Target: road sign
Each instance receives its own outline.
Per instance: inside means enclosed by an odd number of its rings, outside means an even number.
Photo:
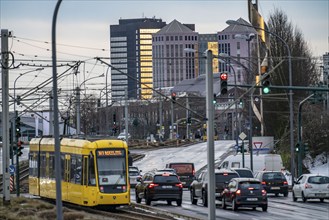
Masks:
[[[255,147],[255,149],[260,149],[262,146],[263,142],[255,142],[253,143]]]
[[[239,138],[242,140],[244,140],[247,136],[243,131],[241,134],[240,132]]]
[[[15,173],[15,165],[10,165],[9,167],[9,171],[11,175],[14,175]]]

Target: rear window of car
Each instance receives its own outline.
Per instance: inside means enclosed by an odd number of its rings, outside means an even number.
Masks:
[[[139,172],[137,171],[131,171],[130,169],[129,174],[129,176],[138,176],[139,174]]]
[[[240,185],[241,189],[246,189],[251,188],[256,189],[260,189],[261,185],[259,182],[247,181],[243,182],[240,182]]]
[[[264,173],[263,175],[263,179],[266,180],[286,180],[286,179],[282,173],[280,172],[272,172],[270,173]]]
[[[247,170],[235,170],[239,175],[241,177],[253,178],[254,177],[251,171]]]
[[[180,182],[177,176],[173,175],[157,175],[155,176],[154,177],[154,181],[152,182],[157,183],[178,183]]]
[[[177,174],[193,174],[193,164],[170,164],[170,166],[168,167],[175,169]]]
[[[328,184],[329,182],[329,177],[323,176],[315,176],[313,177],[309,177],[308,181],[309,183],[318,184]]]
[[[236,173],[216,173],[215,177],[216,179],[216,183],[223,183],[228,182],[233,178],[239,177],[240,176]]]

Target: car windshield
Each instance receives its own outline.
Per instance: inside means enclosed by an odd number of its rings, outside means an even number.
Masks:
[[[156,175],[154,178],[154,183],[179,183],[179,180],[177,176],[172,175],[166,176],[160,175]]]
[[[216,176],[216,183],[223,183],[228,182],[233,178],[239,177],[240,176],[236,173],[217,173]]]
[[[247,181],[243,182],[240,182],[240,185],[241,189],[247,189],[251,188],[256,189],[260,189],[260,183],[258,182]]]
[[[254,177],[251,171],[247,170],[235,170],[239,175],[241,177],[253,178]]]
[[[129,176],[139,176],[139,172],[137,171],[131,171],[131,169],[129,172]]]
[[[280,172],[270,172],[268,173],[264,173],[263,175],[263,179],[266,180],[285,180],[285,179],[284,175]]]
[[[312,176],[314,177],[309,177],[308,181],[309,183],[318,184],[328,184],[329,182],[329,177],[325,176]]]

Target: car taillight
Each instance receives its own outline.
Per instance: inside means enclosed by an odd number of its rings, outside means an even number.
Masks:
[[[241,190],[237,190],[236,193],[236,195],[241,195]]]
[[[266,185],[266,182],[264,181],[261,182],[262,185]]]
[[[266,190],[263,189],[262,192],[262,196],[266,196],[267,193]]]
[[[288,185],[288,182],[286,181],[283,182],[284,185]]]
[[[183,188],[183,187],[182,183],[179,183],[177,184],[174,185],[180,187],[178,188]]]
[[[305,184],[305,188],[312,188],[312,185],[311,185],[307,183]]]
[[[148,187],[149,188],[153,188],[160,185],[158,184],[150,183]]]

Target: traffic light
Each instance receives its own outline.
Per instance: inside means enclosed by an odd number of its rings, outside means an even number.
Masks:
[[[173,92],[172,91],[171,96],[173,103],[175,103],[176,99],[176,94],[177,93]]]
[[[300,146],[298,142],[295,147],[295,151],[298,152],[300,151]]]
[[[17,141],[20,136],[21,138],[21,121],[20,117],[16,117],[15,121],[16,135],[16,136]]]
[[[116,113],[113,113],[113,124],[116,124]]]
[[[220,94],[223,95],[227,93],[228,90],[227,87],[228,82],[227,84],[228,74],[226,73],[221,73],[220,76],[220,92],[221,90]]]
[[[270,91],[270,87],[269,89],[270,83],[270,75],[268,74],[263,78],[262,79],[262,90],[264,94],[268,94]]]
[[[213,99],[213,104],[216,104],[217,102],[216,98],[217,98],[216,94],[214,94]]]
[[[24,153],[21,151],[25,148],[22,146],[22,142],[20,141],[18,141],[17,144],[17,155],[20,156]]]

